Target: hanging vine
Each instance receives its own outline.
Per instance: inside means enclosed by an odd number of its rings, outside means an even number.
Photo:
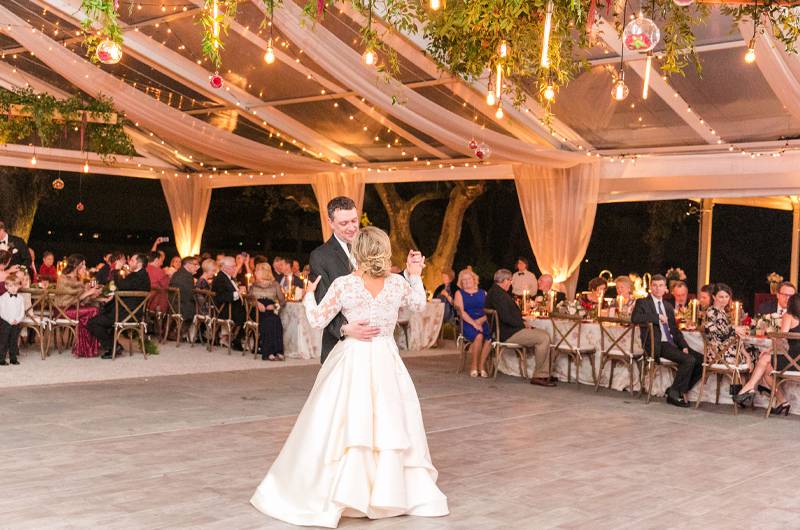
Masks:
[[[82,0],[81,9],[85,14],[85,18],[80,22],[84,35],[84,44],[87,49],[87,55],[96,63],[95,52],[98,44],[103,40],[107,39],[119,45],[123,44],[123,35],[118,19],[118,0]],[[102,28],[97,31],[97,27]]]
[[[224,43],[223,36],[227,35],[230,24],[236,17],[238,0],[206,0],[199,21],[203,29],[201,47],[203,56],[209,60],[218,70],[222,64],[220,52],[224,49]]]

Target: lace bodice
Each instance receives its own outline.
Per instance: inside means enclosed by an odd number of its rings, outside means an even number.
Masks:
[[[374,298],[366,288],[361,278],[351,274],[335,279],[321,302],[317,306],[312,292],[308,293],[303,300],[309,322],[312,327],[321,328],[325,326],[340,312],[344,315],[348,322],[367,320],[371,326],[379,327],[381,336],[393,336],[400,307],[406,307],[413,312],[421,312],[425,307],[427,297],[420,277],[412,277],[410,282],[400,275],[392,274],[386,277],[383,289]]]

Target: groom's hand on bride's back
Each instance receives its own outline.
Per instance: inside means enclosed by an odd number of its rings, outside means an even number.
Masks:
[[[375,337],[380,333],[380,329],[370,325],[368,320],[349,322],[341,327],[341,331],[344,336],[354,338],[361,341],[368,341]]]
[[[321,276],[317,276],[315,280],[306,286],[305,291],[306,289],[306,293],[314,293],[321,279]]]

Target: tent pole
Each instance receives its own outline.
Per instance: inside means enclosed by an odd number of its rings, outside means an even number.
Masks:
[[[800,201],[798,196],[791,196],[791,199],[793,207],[793,214],[791,248],[790,282],[796,286],[798,282],[798,274],[800,267]]]
[[[702,199],[701,204],[701,212],[699,234],[698,275],[697,273],[697,289],[699,293],[700,287],[709,283],[710,273],[711,243],[712,236],[713,214],[714,199]]]

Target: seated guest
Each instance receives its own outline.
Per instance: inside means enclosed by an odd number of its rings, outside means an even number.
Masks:
[[[735,363],[737,350],[734,338],[737,334],[743,338],[745,334],[737,330],[731,323],[728,316],[728,309],[733,296],[732,289],[724,283],[718,283],[714,285],[713,298],[713,304],[707,309],[703,323],[703,329],[707,339],[716,352],[728,343],[725,353],[726,362]],[[753,361],[759,354],[758,348],[751,345],[746,345],[739,363],[745,363],[751,366]]]
[[[679,280],[674,282],[671,289],[672,300],[675,311],[680,311],[687,307],[689,296],[688,287],[685,282]]]
[[[594,310],[601,302],[604,298],[605,292],[607,288],[607,281],[601,277],[596,277],[589,281],[588,287],[589,291],[580,295],[580,304],[586,309],[590,311]]]
[[[67,264],[58,277],[56,284],[56,294],[53,300],[53,304],[58,307],[64,309],[64,314],[69,318],[78,321],[77,330],[77,337],[73,345],[72,354],[77,357],[94,357],[98,356],[99,342],[87,329],[88,322],[99,313],[97,306],[80,305],[76,311],[76,304],[88,301],[99,296],[101,292],[101,287],[91,287],[83,282],[82,278],[86,275],[86,269],[85,258],[79,254],[72,254],[67,259]]]
[[[746,405],[754,399],[756,390],[763,394],[769,394],[773,383],[772,376],[772,352],[768,350],[761,353],[748,380],[734,399],[738,403]],[[800,333],[800,296],[794,294],[789,297],[786,313],[781,317],[781,333]],[[770,414],[774,415],[789,414],[790,404],[780,386],[776,388],[775,397],[777,398]],[[779,347],[782,351],[787,351],[791,357],[796,358],[800,353],[800,340],[789,340],[787,345],[785,340]],[[791,366],[790,360],[783,355],[778,355],[776,359],[776,370],[781,371]]]
[[[633,281],[627,276],[618,276],[615,280],[615,284],[617,295],[619,302],[615,302],[620,310],[620,317],[629,317],[632,312],[636,300],[633,295]]]
[[[701,286],[698,296],[698,301],[700,312],[703,313],[710,307],[713,302],[712,296],[713,286],[714,285],[708,284]]]
[[[212,282],[217,273],[217,262],[211,258],[205,258],[201,263],[200,274],[194,287],[196,290],[211,291]],[[202,316],[208,316],[209,309],[206,305],[207,300],[205,295],[199,294],[193,295],[193,301],[196,313],[198,310]],[[197,338],[199,330],[196,326],[193,318],[192,324],[189,329],[189,341],[194,343]]]
[[[491,332],[484,309],[485,305],[486,291],[479,288],[477,275],[469,269],[465,269],[459,272],[457,284],[458,288],[454,297],[454,306],[463,322],[463,335],[467,341],[471,342],[469,350],[471,354],[471,364],[470,377],[490,377],[485,369],[485,364],[491,348]]]
[[[124,276],[120,270],[115,271],[112,277],[118,291],[150,291],[150,282],[148,274],[145,268],[147,264],[147,255],[142,252],[131,255],[128,261],[129,270]],[[115,302],[113,297],[103,305],[98,315],[88,321],[86,326],[90,333],[99,340],[101,346],[105,352],[102,356],[103,359],[111,359],[114,336],[115,310]],[[141,299],[128,297],[122,299],[131,311],[141,303]],[[118,345],[117,349],[120,353],[124,350]],[[139,313],[136,317],[140,319],[144,316]],[[120,319],[128,315],[121,314]]]
[[[162,270],[164,255],[162,251],[149,252],[146,271],[150,281],[151,289],[155,290],[148,303],[148,309],[160,313],[166,313],[169,307],[167,290],[169,286],[170,277]]]
[[[494,275],[494,283],[486,296],[485,307],[496,311],[499,324],[499,341],[519,344],[525,347],[534,349],[535,363],[535,368],[530,384],[549,387],[556,386],[550,378],[550,338],[548,333],[542,330],[525,327],[520,308],[508,293],[512,278],[512,273],[506,269],[499,269]]]
[[[252,269],[250,266],[250,255],[246,252],[241,252],[235,256],[235,272],[234,277],[240,285],[247,287],[248,277],[249,273],[252,281]]]
[[[545,303],[547,294],[555,295],[554,306],[566,299],[565,293],[553,289],[553,277],[549,274],[542,274],[537,281],[537,291],[535,297],[536,303]]]
[[[41,281],[56,282],[57,278],[58,278],[57,269],[54,262],[54,254],[49,251],[45,251],[42,256],[42,264],[41,264],[38,272],[39,280]]]
[[[267,257],[263,255],[257,255],[252,258],[252,269],[254,270],[257,265],[261,263],[268,263],[269,261]]]
[[[279,307],[283,305],[285,301],[282,290],[272,275],[271,266],[267,263],[261,263],[255,267],[254,280],[247,294],[257,299],[258,322],[259,326],[258,351],[261,355],[263,360],[276,361],[285,359],[284,355],[283,334],[282,324],[278,313]]]
[[[444,305],[444,309],[443,322],[450,322],[455,316],[455,309],[453,305],[455,293],[457,288],[453,280],[455,279],[455,272],[451,269],[443,269],[441,273],[442,284],[439,285],[434,291],[433,298],[441,300]]]
[[[122,269],[126,261],[125,254],[120,251],[115,251],[106,255],[104,259],[105,265],[96,271],[95,278],[98,284],[103,285],[107,285],[113,278],[113,274],[114,272]]]
[[[513,275],[512,282],[512,293],[516,296],[523,296],[524,291],[528,291],[528,296],[532,295],[538,291],[538,285],[536,276],[528,270],[529,264],[528,260],[523,257],[519,257],[516,263],[517,272]]]
[[[29,250],[24,240],[7,232],[4,222],[0,220],[0,250],[8,251],[11,257],[11,266],[18,265],[30,268],[32,263]]]
[[[776,298],[763,303],[758,308],[757,313],[761,315],[770,315],[774,314],[781,318],[786,313],[788,305],[789,298],[797,292],[796,286],[789,282],[781,282],[778,286]]]
[[[187,325],[192,322],[196,311],[193,293],[195,285],[194,276],[200,265],[197,257],[189,256],[182,259],[180,268],[171,275],[169,287],[178,289],[180,293],[180,312],[184,322]]]
[[[281,272],[282,274],[280,279],[278,280],[281,287],[285,293],[288,293],[292,287],[298,290],[294,295],[294,299],[302,299],[302,291],[305,286],[302,278],[294,273],[291,266],[287,260],[281,259],[279,263],[282,268]]]
[[[676,323],[673,306],[662,300],[667,291],[666,279],[662,274],[653,275],[650,282],[650,294],[646,297],[637,300],[630,320],[636,324],[652,324],[654,345],[653,351],[648,351],[650,345],[649,328],[641,325],[641,342],[645,347],[646,353],[653,356],[657,359],[662,357],[676,363],[678,367],[673,383],[667,391],[667,402],[678,407],[688,407],[689,405],[684,396],[702,377],[702,355],[690,349]]]
[[[171,276],[178,270],[182,267],[182,260],[180,256],[174,256],[170,261],[169,266],[163,268],[164,272],[169,276]]]
[[[229,345],[237,351],[244,351],[238,335],[245,321],[245,311],[241,296],[246,288],[240,287],[235,278],[236,263],[233,257],[226,256],[222,260],[221,270],[213,280],[212,289],[215,294],[215,303],[221,310],[218,318],[227,319],[229,314],[235,326],[231,331],[231,337],[220,337],[220,344]]]
[[[281,283],[284,274],[284,270],[285,260],[280,256],[276,256],[273,260],[272,267],[273,273],[275,280]]]
[[[301,270],[300,263],[299,261],[295,259],[296,260],[292,260],[291,269],[292,273],[296,276],[300,276],[301,274]]]

